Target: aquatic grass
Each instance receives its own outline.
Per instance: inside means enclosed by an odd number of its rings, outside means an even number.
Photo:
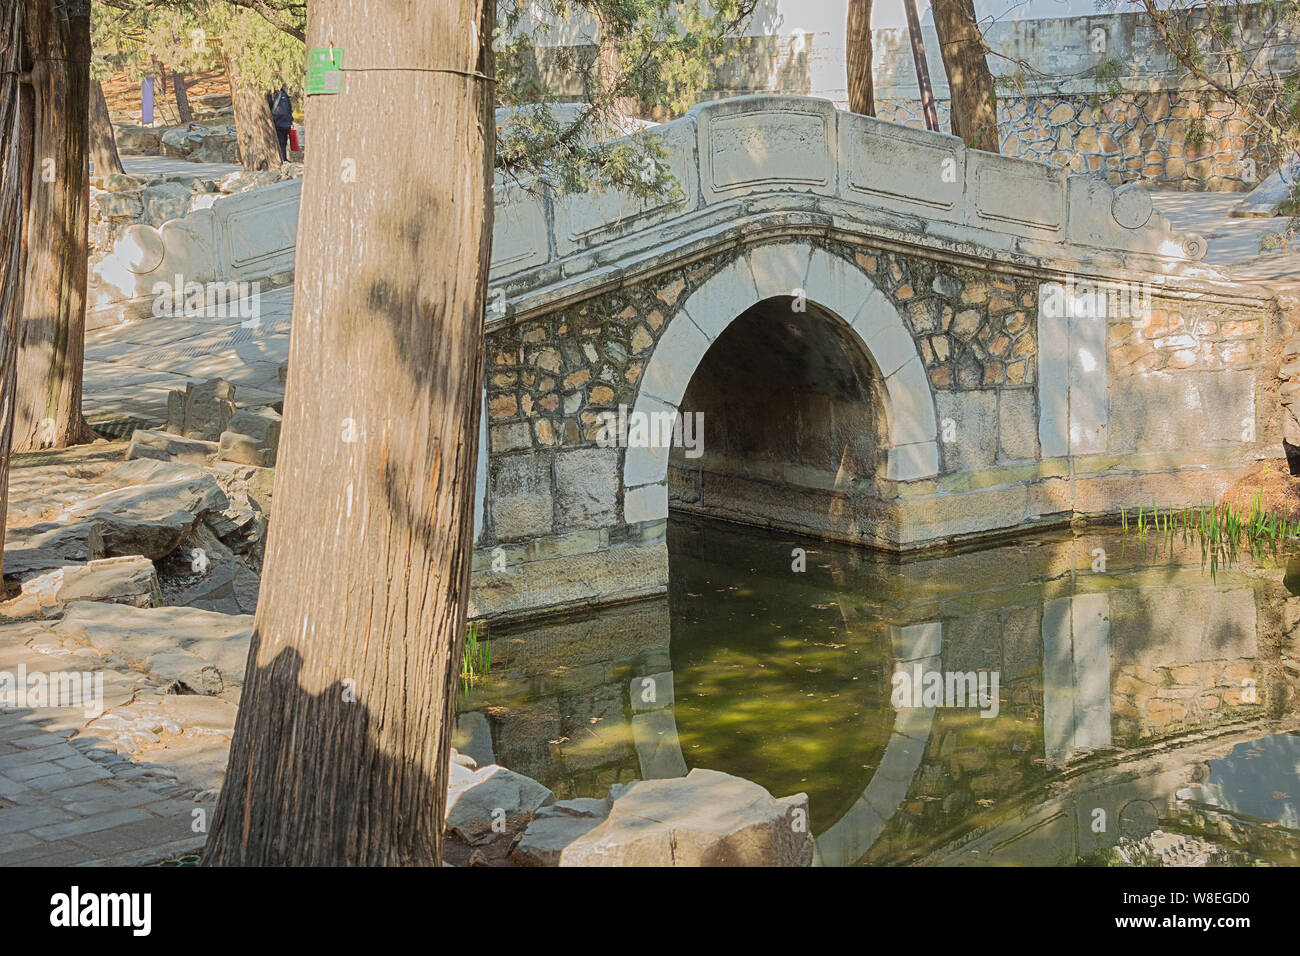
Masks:
[[[1207,505],[1162,508],[1154,501],[1149,510],[1140,504],[1133,520],[1125,507],[1120,510],[1120,523],[1125,544],[1131,531],[1142,548],[1149,543],[1154,557],[1167,544],[1171,551],[1179,535],[1185,545],[1195,540],[1200,545],[1203,563],[1208,563],[1213,574],[1222,563],[1235,561],[1242,550],[1257,558],[1300,547],[1300,518],[1293,522],[1286,515],[1268,511],[1264,505],[1262,492],[1257,492],[1246,502],[1214,503]]]
[[[485,640],[480,641],[478,631],[478,621],[469,621],[463,648],[460,677],[462,684],[466,690],[471,686],[486,678],[490,670],[491,662],[491,643]]]

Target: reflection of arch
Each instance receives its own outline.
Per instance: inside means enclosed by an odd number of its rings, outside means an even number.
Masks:
[[[851,809],[817,839],[814,865],[835,866],[849,865],[863,857],[879,837],[886,824],[906,798],[912,780],[921,763],[934,715],[934,708],[910,707],[897,711],[894,728],[879,765],[861,796]],[[893,650],[896,666],[920,664],[923,670],[941,670],[942,626],[939,621],[892,629]]]
[[[840,866],[854,863],[869,850],[904,799],[922,760],[934,715],[934,708],[913,707],[899,710],[881,761],[867,786],[852,808],[816,840],[814,865]],[[688,770],[681,749],[673,711],[674,692],[672,671],[635,678],[629,688],[634,714],[632,719],[633,739],[644,780],[684,776]],[[924,670],[940,670],[943,625],[937,621],[891,629],[895,665],[920,664]],[[646,687],[654,688],[653,695],[646,695]]]
[[[754,247],[710,278],[688,297],[672,318],[650,357],[637,396],[635,411],[648,415],[676,411],[692,378],[710,346],[734,319],[761,301],[781,296],[802,296],[845,321],[881,376],[885,390],[888,452],[887,477],[902,481],[938,474],[937,423],[927,372],[910,333],[895,308],[860,268],[804,241]],[[668,445],[628,448],[623,467],[624,518],[629,523],[667,518]]]

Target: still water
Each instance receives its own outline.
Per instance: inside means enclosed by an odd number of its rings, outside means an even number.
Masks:
[[[1284,558],[1246,558],[1209,566],[1195,542],[1138,540],[1115,529],[1055,532],[971,551],[900,559],[780,533],[674,517],[669,526],[671,581],[667,596],[577,616],[493,630],[491,676],[460,695],[457,746],[543,781],[561,798],[604,795],[613,783],[681,775],[696,767],[720,770],[755,781],[777,796],[807,793],[819,863],[985,865],[1105,863],[1122,838],[1139,841],[1157,829],[1208,839],[1223,852],[1214,862],[1300,863],[1300,602]],[[1144,862],[1174,862],[1174,851]]]

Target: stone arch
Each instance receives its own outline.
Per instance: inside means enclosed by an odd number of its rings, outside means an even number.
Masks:
[[[806,241],[755,245],[714,275],[684,300],[668,323],[647,364],[633,411],[648,415],[677,411],[692,377],[715,340],[739,316],[758,303],[781,296],[800,296],[844,321],[882,380],[886,398],[887,478],[903,481],[931,477],[939,472],[938,436],[934,399],[926,370],[913,338],[895,307],[861,268]],[[670,447],[656,444],[626,449],[622,477],[625,522],[630,523],[664,519],[668,512],[667,472]]]

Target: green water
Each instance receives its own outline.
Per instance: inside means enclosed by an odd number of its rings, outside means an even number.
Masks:
[[[1231,788],[1200,786],[1232,761],[1233,748],[1300,727],[1297,717],[1300,601],[1287,589],[1285,560],[1267,556],[1207,564],[1195,543],[1138,541],[1115,530],[1051,533],[972,551],[898,559],[785,534],[677,518],[669,527],[670,584],[667,596],[575,617],[491,630],[492,674],[459,701],[458,747],[544,781],[562,798],[604,795],[612,784],[709,768],[754,780],[775,795],[806,793],[821,863],[1070,864],[1157,828],[1217,827],[1221,814],[1250,821],[1271,821],[1269,846],[1241,850],[1276,862],[1296,862],[1289,841],[1300,784],[1279,788],[1276,775],[1237,775]],[[998,684],[986,699],[892,700],[898,671]],[[1261,752],[1292,752],[1266,743]]]

